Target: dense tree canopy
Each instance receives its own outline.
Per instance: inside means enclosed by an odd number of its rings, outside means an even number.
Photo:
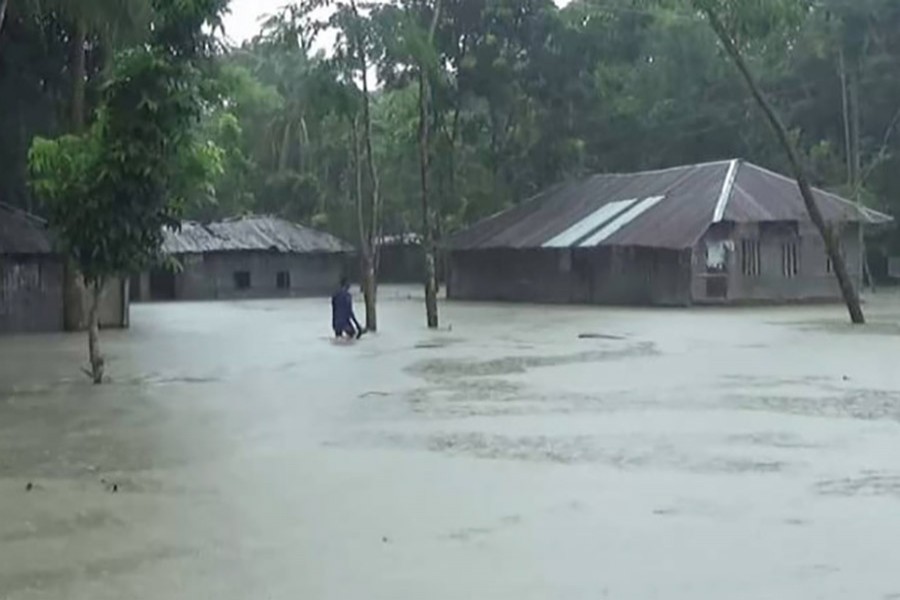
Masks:
[[[779,147],[692,1],[574,0],[561,10],[550,0],[443,0],[432,43],[410,33],[409,23],[426,24],[436,0],[396,0],[371,4],[356,2],[366,31],[373,151],[383,203],[383,229],[386,233],[421,232],[418,67],[428,62],[430,189],[437,236],[527,198],[546,185],[584,172],[633,170],[740,156],[784,172],[788,169]],[[339,36],[322,34],[322,28],[341,24],[316,22],[315,1],[301,1],[266,20],[253,40],[218,53],[218,87],[223,99],[205,107],[202,130],[222,149],[224,169],[212,200],[201,195],[191,207],[192,217],[208,219],[248,212],[274,212],[357,240],[354,134],[363,104],[360,76],[348,71]],[[738,26],[749,34],[738,41],[764,88],[784,118],[815,181],[900,216],[900,81],[894,75],[900,62],[900,5],[891,0],[819,0],[809,3],[771,2],[792,12],[764,11]],[[38,209],[25,184],[26,152],[34,136],[69,132],[73,88],[71,44],[78,20],[67,11],[26,12],[12,2],[0,34],[0,200]],[[87,112],[95,110],[110,58],[128,36],[104,33],[128,28],[103,28],[90,16],[86,58]],[[134,0],[125,24],[141,18],[140,2]],[[362,184],[368,190],[374,183],[363,169]]]

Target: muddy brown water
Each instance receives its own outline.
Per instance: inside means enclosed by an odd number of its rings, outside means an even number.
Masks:
[[[424,310],[413,292],[385,293],[379,334],[354,345],[333,345],[328,338],[328,302],[313,300],[135,306],[131,331],[103,333],[112,381],[98,389],[79,375],[86,343],[80,336],[51,335],[0,339],[0,599],[120,599],[575,598],[887,598],[900,593],[894,557],[900,521],[900,376],[895,363],[900,341],[900,298],[889,295],[868,300],[869,328],[848,328],[841,307],[676,311],[454,304],[442,305],[443,332],[424,331]]]

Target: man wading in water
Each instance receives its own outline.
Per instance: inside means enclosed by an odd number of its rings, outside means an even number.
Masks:
[[[365,333],[356,318],[353,309],[353,300],[350,291],[350,285],[347,278],[341,278],[340,288],[332,297],[332,306],[333,328],[335,335],[337,339],[358,339]]]

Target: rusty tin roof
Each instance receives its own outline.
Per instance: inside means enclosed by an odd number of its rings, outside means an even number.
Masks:
[[[53,253],[54,247],[53,238],[48,229],[45,221],[29,213],[0,202],[0,254],[13,255],[37,255]]]
[[[270,251],[286,253],[340,253],[353,251],[352,246],[330,234],[315,230],[274,216],[248,216],[206,224],[185,222],[179,232],[167,231],[162,249],[165,254],[180,254],[249,251]]]
[[[796,182],[786,177],[740,160],[731,160],[630,174],[599,174],[555,186],[518,206],[488,218],[461,232],[451,239],[450,247],[456,249],[622,246],[636,246],[680,249],[694,246],[714,222],[804,221],[808,219]],[[817,189],[814,194],[827,221],[883,224],[893,222],[890,216],[857,205],[833,194]]]

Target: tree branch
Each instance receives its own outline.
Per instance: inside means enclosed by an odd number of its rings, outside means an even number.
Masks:
[[[702,10],[715,33],[740,72],[751,93],[766,117],[786,154],[795,176],[804,203],[810,218],[822,237],[829,257],[832,261],[837,279],[853,324],[865,324],[865,319],[861,307],[858,293],[851,279],[837,239],[832,229],[827,224],[817,203],[808,177],[786,127],[773,106],[759,86],[735,41],[714,9],[709,7],[697,6]]]
[[[859,184],[862,187],[866,181],[871,175],[877,167],[881,165],[888,157],[888,151],[891,139],[900,120],[900,106],[891,120],[889,125],[885,131],[881,148],[861,177]]]
[[[8,0],[0,0],[0,32],[2,32],[3,25],[4,23],[8,5]]]

